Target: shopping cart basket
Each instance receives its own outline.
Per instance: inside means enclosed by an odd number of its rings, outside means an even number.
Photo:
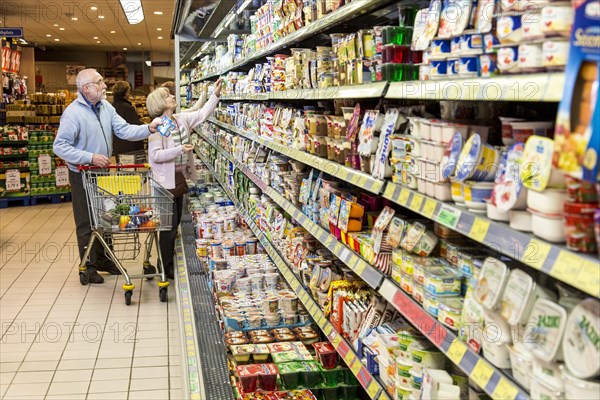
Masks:
[[[173,195],[152,179],[148,164],[128,164],[111,166],[104,168],[88,166],[79,166],[87,198],[92,234],[80,267],[80,281],[83,286],[89,284],[86,263],[95,240],[102,245],[107,256],[113,261],[126,280],[122,287],[125,292],[125,301],[128,306],[131,302],[132,292],[135,287],[131,282],[131,278],[148,278],[161,277],[158,283],[160,300],[164,302],[167,298],[167,288],[170,283],[166,280],[158,238],[158,231],[168,231],[172,228],[173,206]],[[118,255],[125,257],[125,253],[135,259],[139,253],[140,246],[139,237],[142,232],[148,234],[145,244],[144,275],[129,275],[122,265]],[[149,261],[153,244],[155,243],[159,262],[158,273]]]
[[[121,154],[117,155],[116,158],[118,164],[144,164],[148,162],[148,154],[147,150],[135,150],[137,151],[128,152]]]

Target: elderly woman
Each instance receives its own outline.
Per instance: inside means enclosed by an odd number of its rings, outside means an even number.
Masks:
[[[130,84],[126,81],[117,81],[112,89],[114,99],[112,104],[118,114],[128,123],[134,125],[142,125],[142,124],[134,106],[132,104],[129,99],[131,88]],[[136,153],[144,150],[144,141],[130,141],[121,139],[113,133],[113,155],[119,155],[131,153]]]
[[[211,116],[218,103],[221,93],[222,79],[216,82],[212,96],[202,108],[194,112],[180,113],[174,114],[177,104],[174,96],[164,87],[160,87],[148,95],[146,103],[148,112],[151,117],[167,117],[173,121],[176,127],[169,136],[153,135],[149,140],[148,146],[149,160],[152,170],[154,179],[165,188],[170,190],[174,197],[172,229],[167,232],[161,232],[159,236],[159,244],[165,272],[168,278],[173,279],[174,275],[173,262],[175,240],[182,213],[183,195],[187,189],[185,178],[195,179],[195,170],[192,151],[194,146],[188,142],[192,130]]]

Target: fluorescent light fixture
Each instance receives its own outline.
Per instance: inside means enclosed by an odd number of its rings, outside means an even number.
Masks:
[[[95,36],[92,38],[96,40],[99,38],[96,36]]]
[[[146,66],[150,67],[152,64],[151,60],[150,59],[149,57],[145,62]]]
[[[119,0],[124,13],[126,17],[129,24],[138,24],[144,20],[144,15],[141,0]]]
[[[140,42],[138,42],[137,45],[140,46],[143,44]]]
[[[51,34],[46,34],[46,37],[51,37]]]
[[[58,29],[61,31],[64,31],[66,29],[62,27]]]
[[[102,15],[99,15],[98,17],[99,19],[103,19],[106,18]]]
[[[242,13],[252,1],[253,0],[245,0],[242,5],[241,5],[237,11],[237,13],[238,15]]]
[[[60,25],[57,24],[53,24],[54,27],[58,27]],[[1,22],[1,21],[0,20],[0,22]]]
[[[201,51],[203,52],[207,50],[211,43],[212,42],[208,41],[201,47]]]
[[[91,6],[90,9],[94,11],[96,11],[98,8],[95,6]]]
[[[220,26],[214,33],[214,38],[218,37],[221,32],[223,31],[224,27],[225,26]]]
[[[61,40],[59,38],[55,38],[54,41],[58,42]]]
[[[156,15],[163,15],[163,12],[161,11],[154,11],[153,14]]]
[[[164,38],[162,36],[158,36],[157,40],[158,38],[159,40]]]
[[[116,31],[112,30],[109,32],[112,34],[116,33]]]
[[[127,47],[124,47],[123,50],[126,51],[127,51]]]
[[[162,31],[162,28],[156,28],[157,31]]]
[[[78,18],[76,17],[72,17],[72,21],[78,21]]]
[[[99,44],[102,42],[98,40],[96,43]]]

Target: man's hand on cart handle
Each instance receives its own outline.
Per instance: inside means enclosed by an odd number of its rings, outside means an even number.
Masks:
[[[161,125],[162,121],[161,118],[157,117],[148,125],[148,128],[151,133],[156,133],[158,130],[158,126]]]
[[[109,158],[104,155],[100,154],[93,154],[92,161],[93,165],[98,167],[105,168],[109,166],[110,162]]]

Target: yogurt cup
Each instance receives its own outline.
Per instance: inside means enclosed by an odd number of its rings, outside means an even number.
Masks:
[[[460,132],[456,132],[452,137],[450,142],[446,146],[441,163],[441,174],[444,179],[448,179],[454,175],[462,148],[463,138]]]
[[[436,296],[430,293],[425,290],[424,299],[422,304],[424,309],[430,314],[437,318],[438,314],[439,306],[439,298]]]
[[[510,210],[509,213],[509,224],[510,228],[523,232],[532,232],[532,218],[531,213],[525,210]]]
[[[460,154],[457,167],[456,177],[458,181],[464,181],[470,179],[476,181],[489,181],[494,180],[498,166],[500,155],[497,149],[490,145],[482,142],[481,137],[477,134],[473,134],[465,143]]]
[[[536,327],[532,340],[527,341],[525,345],[532,353],[535,357],[543,361],[550,362],[562,359],[562,339],[566,323],[567,315],[566,310],[562,307],[547,299],[542,298],[536,301],[529,317],[528,325]]]
[[[483,54],[479,56],[479,64],[478,62],[479,70],[479,76],[486,78],[496,75],[497,67],[497,54]]]
[[[565,225],[563,219],[563,214],[545,214],[532,209],[528,209],[532,215],[532,230],[535,235],[547,241],[555,243],[563,243],[566,239],[566,234]]]
[[[453,181],[452,183],[451,181],[451,195],[452,199],[455,203],[460,205],[465,203],[464,202],[464,191],[463,193],[464,183],[462,182],[457,182]]]
[[[474,295],[477,301],[484,306],[487,310],[494,310],[499,306],[509,273],[509,270],[505,263],[492,257],[488,257],[484,262],[475,288]]]
[[[433,80],[438,79],[442,79],[446,77],[447,73],[447,61],[444,59],[440,59],[436,60],[431,60],[430,78]]]
[[[567,371],[563,371],[563,375],[565,383],[565,395],[566,399],[573,400],[578,400],[585,399],[594,400],[598,398],[598,393],[600,393],[600,383],[596,382],[582,380],[574,377]]]
[[[597,377],[600,373],[600,303],[595,299],[590,298],[583,301],[576,306],[571,312],[567,320],[562,344],[566,366],[570,375],[575,378],[584,379],[589,379]]]
[[[477,33],[466,33],[461,36],[460,43],[460,49],[461,55],[479,55],[483,50],[483,39],[481,34]]]
[[[459,58],[448,58],[447,61],[447,76],[450,77],[454,77],[459,75],[459,66],[460,62]]]
[[[469,209],[480,210],[485,210],[487,207],[486,201],[491,198],[494,186],[494,182],[482,182],[466,181],[463,188],[464,198],[465,203]]]
[[[430,47],[431,52],[430,59],[445,59],[450,54],[451,50],[451,46],[450,39],[443,39],[440,38],[436,39],[432,39]]]
[[[548,188],[541,192],[538,192],[534,190],[529,190],[527,194],[527,206],[532,209],[540,213],[549,214],[563,214],[563,205],[567,198],[567,192],[563,189],[552,189]]]
[[[548,138],[535,135],[528,138],[525,146],[523,158],[525,162],[521,170],[521,178],[525,187],[534,191],[541,192],[547,187],[564,187],[564,174],[557,169],[552,167],[552,160],[554,152],[554,141]]]
[[[506,322],[495,312],[487,311],[484,314],[485,322],[485,326],[482,345],[484,358],[488,360],[497,367],[503,369],[510,368],[510,359],[509,344],[511,340],[510,333],[510,328]]]
[[[461,56],[459,59],[458,75],[463,78],[474,77],[478,77],[480,68],[479,65],[479,55],[468,55],[466,56]]]
[[[488,200],[487,202],[486,200],[486,205],[487,217],[492,220],[497,221],[508,222],[509,220],[509,212],[507,211],[502,211],[494,205],[491,201],[492,200]]]

